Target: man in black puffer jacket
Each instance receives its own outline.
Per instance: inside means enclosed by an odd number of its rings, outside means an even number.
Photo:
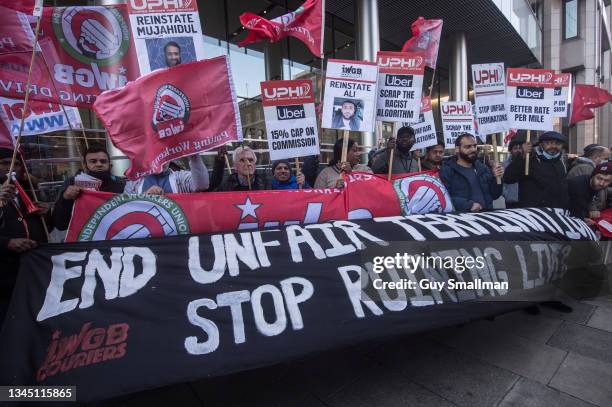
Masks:
[[[566,141],[566,137],[557,132],[549,131],[541,135],[538,141],[538,145],[534,148],[528,143],[523,144],[522,154],[514,158],[505,171],[504,183],[519,183],[519,202],[518,207],[547,207],[569,209],[569,201],[568,184],[566,179],[567,171],[561,152],[563,145]],[[529,175],[525,175],[525,157],[526,153],[531,153],[529,163]]]

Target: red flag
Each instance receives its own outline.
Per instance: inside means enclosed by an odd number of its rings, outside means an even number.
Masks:
[[[34,43],[34,35],[31,28],[29,19],[27,15],[23,13],[0,5],[0,13],[2,21],[2,25],[0,25],[0,54],[31,51]]]
[[[518,133],[518,129],[509,129],[509,130],[504,138],[503,142],[504,144],[508,144],[513,137]]]
[[[0,6],[13,9],[27,14],[32,14],[35,7],[35,0],[0,0]]]
[[[125,87],[105,92],[98,97],[94,105],[95,111],[104,124],[114,144],[130,158],[132,166],[125,172],[128,178],[137,179],[145,175],[160,172],[164,163],[218,147],[228,142],[242,139],[240,118],[228,61],[225,55],[217,58],[179,65],[173,68],[158,70],[127,84]]]
[[[570,122],[570,126],[578,122],[594,118],[594,114],[591,109],[602,106],[612,100],[612,95],[607,90],[591,85],[576,84],[575,86],[572,107],[572,112]]]
[[[612,238],[612,207],[601,212],[600,217],[594,220],[596,226],[601,233],[608,238]]]
[[[434,69],[435,69],[436,65],[442,29],[443,24],[443,20],[427,20],[420,16],[419,18],[411,24],[412,37],[407,40],[402,49],[402,52],[426,52],[426,65]]]
[[[249,30],[246,38],[238,46],[243,47],[249,44],[258,42],[267,38],[273,43],[287,36],[292,36],[304,42],[312,54],[320,58],[323,52],[323,32],[324,28],[323,17],[324,0],[308,0],[296,10],[273,19],[269,20],[252,13],[243,13],[240,17],[240,22],[245,28]]]

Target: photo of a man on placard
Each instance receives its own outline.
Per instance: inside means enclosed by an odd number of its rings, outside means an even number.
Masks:
[[[191,37],[167,37],[165,38],[146,39],[146,44],[150,70],[162,69],[177,66],[185,63],[192,62],[197,60],[193,40]]]
[[[362,112],[361,108],[362,104],[361,100],[338,98],[334,98],[334,110],[332,122],[332,128],[342,130],[360,131],[362,123]]]
[[[171,67],[177,66],[177,65],[181,64],[181,50],[179,45],[173,41],[169,41],[164,47],[164,51],[166,66]]]

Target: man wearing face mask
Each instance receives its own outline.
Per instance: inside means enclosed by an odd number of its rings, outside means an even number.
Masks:
[[[374,173],[383,174],[387,174],[388,172],[391,151],[394,151],[392,169],[392,174],[400,174],[418,172],[418,162],[410,151],[416,140],[414,130],[410,127],[406,126],[399,129],[397,133],[397,141],[393,138],[389,139],[386,149],[376,153],[372,159],[372,169]]]
[[[102,181],[99,190],[104,192],[123,193],[125,183],[111,174],[111,166],[109,154],[103,146],[91,146],[84,152],[83,159],[83,164],[86,174],[98,179]],[[74,201],[82,191],[81,187],[74,185],[74,177],[71,177],[66,183],[65,187],[54,206],[52,214],[52,219],[55,226],[58,230],[66,230],[70,222]]]
[[[523,143],[522,148],[522,153],[514,158],[506,170],[504,178],[505,183],[519,183],[519,200],[518,207],[547,207],[569,209],[569,200],[568,185],[566,177],[567,173],[566,165],[562,158],[562,148],[567,138],[556,131],[549,131],[541,135],[535,148],[529,143]],[[527,153],[530,153],[529,174],[525,176],[525,158]]]
[[[463,212],[479,212],[483,210],[493,209],[493,201],[502,195],[502,185],[496,183],[496,177],[503,175],[503,167],[498,163],[491,162],[492,170],[477,159],[477,143],[474,136],[463,132],[455,141],[456,156],[444,162],[441,167],[439,174],[451,197],[455,210]]]

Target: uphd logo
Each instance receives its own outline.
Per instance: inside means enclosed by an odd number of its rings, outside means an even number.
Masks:
[[[384,56],[380,56],[378,60],[378,64],[380,67],[399,68],[407,69],[412,68],[419,68],[423,65],[424,61],[423,57],[408,58],[394,57]]]
[[[310,85],[306,84],[301,84],[303,85],[292,87],[282,87],[264,88],[263,90],[265,98],[270,99],[292,99],[301,98],[306,96],[310,94],[311,89]]]
[[[130,5],[132,9],[138,11],[162,9],[172,9],[170,10],[187,8],[191,6],[193,0],[130,0]]]
[[[404,87],[412,87],[413,81],[413,75],[393,75],[387,74],[385,80],[385,86]]]
[[[537,83],[546,84],[551,82],[553,78],[553,74],[549,72],[538,74],[524,73],[510,72],[509,77],[510,81],[516,82]]]
[[[540,99],[544,99],[544,91],[542,88],[536,87],[517,87],[517,98]]]
[[[277,112],[277,116],[278,120],[288,120],[301,119],[305,118],[305,111],[303,105],[290,105],[286,106],[276,106]]]
[[[473,79],[475,84],[496,83],[501,81],[501,68],[496,68],[494,69],[484,69],[478,70],[473,72]]]
[[[462,104],[464,105],[442,105],[442,113],[446,115],[457,115],[466,114],[466,115],[471,113],[470,105],[466,104]]]
[[[342,68],[341,76],[344,77],[353,77],[353,78],[362,76],[362,69],[360,68],[355,67],[351,65],[343,65]]]

